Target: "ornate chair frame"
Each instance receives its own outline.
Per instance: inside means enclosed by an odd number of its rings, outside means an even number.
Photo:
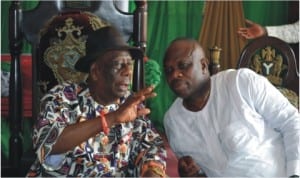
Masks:
[[[37,88],[37,70],[36,68],[38,59],[36,57],[39,51],[39,33],[41,29],[52,16],[60,13],[75,10],[87,11],[92,13],[111,23],[119,29],[127,39],[132,37],[133,45],[142,49],[145,51],[147,39],[147,4],[146,0],[139,1],[135,1],[136,7],[133,13],[125,13],[116,7],[116,1],[83,1],[91,4],[88,6],[72,6],[78,1],[56,1],[40,1],[38,7],[32,10],[23,12],[20,1],[12,1],[9,11],[9,42],[11,57],[9,105],[9,119],[11,135],[10,140],[10,149],[9,158],[11,170],[15,175],[19,172],[23,155],[22,144],[22,121],[23,117],[22,108],[22,84],[20,59],[23,36],[32,46],[32,70],[33,83],[32,91],[33,95],[32,102],[32,117],[35,118],[37,114],[38,99],[36,94],[38,93]],[[144,63],[143,59],[136,59],[135,63],[133,83],[133,90],[137,91],[144,86]],[[127,16],[126,20],[120,21],[120,16]],[[133,24],[131,26],[127,24]]]

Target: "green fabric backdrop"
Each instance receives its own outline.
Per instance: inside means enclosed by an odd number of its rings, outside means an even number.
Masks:
[[[204,2],[200,1],[166,1],[162,2],[158,1],[149,1],[148,4],[148,33],[147,54],[150,58],[156,60],[162,67],[162,63],[164,52],[167,46],[175,37],[180,36],[186,36],[190,37],[197,38],[200,31],[202,20],[202,15]],[[156,89],[158,96],[148,102],[149,107],[151,108],[151,112],[150,116],[155,125],[159,130],[163,130],[163,117],[164,113],[170,105],[175,97],[168,87],[165,78],[162,74],[161,82]]]
[[[201,27],[204,1],[148,1],[148,31],[147,54],[150,58],[156,60],[161,66],[164,53],[165,50],[170,41],[179,36],[186,36],[198,39]],[[244,9],[245,17],[263,25],[277,25],[287,23],[288,11],[288,1],[244,1]],[[165,77],[162,76],[161,82],[156,89],[158,96],[154,99],[147,101],[152,110],[150,116],[158,129],[163,130],[163,114],[175,98],[173,94],[169,89],[165,81]],[[9,53],[8,40],[8,12],[10,1],[1,1],[1,53]],[[22,5],[24,9],[30,9],[35,7],[38,1],[22,1]],[[31,49],[29,43],[24,43],[23,48],[23,53],[30,53]],[[131,0],[130,2],[131,10],[134,5]]]

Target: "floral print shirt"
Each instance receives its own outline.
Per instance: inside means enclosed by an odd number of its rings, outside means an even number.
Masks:
[[[52,147],[66,126],[94,118],[102,111],[109,112],[117,110],[120,104],[124,103],[129,94],[123,98],[120,98],[120,103],[104,106],[97,103],[91,96],[90,92],[85,83],[79,84],[64,83],[54,87],[50,92],[43,97],[41,103],[42,109],[35,125],[33,137],[34,148],[36,149],[37,159],[28,172],[27,176],[61,176],[96,177],[123,177],[125,176],[138,177],[141,171],[141,168],[144,162],[154,160],[166,166],[166,151],[164,148],[162,139],[152,125],[150,120],[146,117],[141,117],[132,122],[116,125],[112,127],[107,135],[102,132],[75,147],[74,149],[63,154],[55,155],[50,155]]]

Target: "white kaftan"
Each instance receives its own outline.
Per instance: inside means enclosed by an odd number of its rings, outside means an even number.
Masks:
[[[211,92],[208,102],[202,110],[197,112],[192,112],[183,107],[181,98],[176,99],[165,115],[164,122],[165,129],[170,145],[177,157],[190,155],[199,165],[206,174],[208,176],[216,177],[220,176],[225,177],[281,177],[295,175],[300,175],[300,116],[298,110],[293,106],[289,102],[266,78],[258,75],[249,69],[241,69],[237,70],[227,70],[219,73],[211,77]]]

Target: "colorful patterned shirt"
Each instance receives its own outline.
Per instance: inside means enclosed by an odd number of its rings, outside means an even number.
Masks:
[[[41,103],[42,109],[40,113],[34,129],[33,140],[35,150],[36,148],[37,159],[26,176],[60,176],[99,177],[120,177],[129,176],[138,177],[144,162],[154,160],[166,166],[166,151],[164,148],[162,139],[152,125],[150,120],[146,117],[141,117],[132,122],[115,125],[111,128],[108,134],[101,132],[77,146],[72,150],[62,154],[54,155],[50,155],[53,146],[66,126],[94,118],[103,110],[110,112],[118,109],[119,104],[113,104],[105,106],[99,104],[92,98],[89,90],[86,84],[76,84],[64,83],[55,87],[47,94],[43,97]],[[120,104],[124,103],[129,94],[123,98],[120,98]]]

